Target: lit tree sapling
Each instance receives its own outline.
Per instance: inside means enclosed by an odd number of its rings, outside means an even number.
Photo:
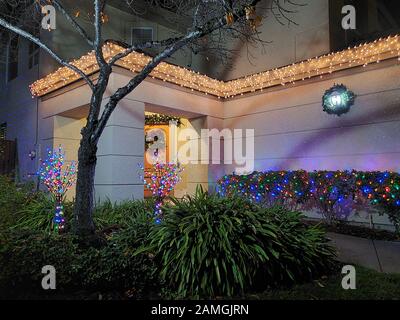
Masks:
[[[150,177],[146,179],[147,178],[142,177],[145,187],[151,191],[155,202],[154,214],[157,222],[159,222],[162,217],[162,210],[161,208],[166,199],[173,191],[176,185],[181,181],[180,174],[184,169],[178,164],[170,163],[162,163],[157,161],[153,165],[150,171]],[[143,165],[139,168],[144,172]]]
[[[53,221],[53,229],[57,232],[62,232],[65,228],[65,221],[63,204],[63,200],[67,191],[75,184],[76,178],[76,164],[73,160],[69,165],[65,165],[65,154],[61,146],[56,151],[48,150],[48,154],[46,159],[42,161],[39,169],[37,173],[40,181],[44,184],[54,199],[55,205],[55,211]]]

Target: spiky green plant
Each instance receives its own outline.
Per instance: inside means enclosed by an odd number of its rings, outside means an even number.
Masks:
[[[96,206],[94,213],[94,219],[96,226],[100,229],[105,228],[109,226],[117,225],[121,227],[125,227],[129,224],[131,219],[136,217],[138,214],[142,214],[151,213],[153,210],[153,200],[149,199],[141,200],[142,201],[137,200],[127,201],[120,203],[113,203],[109,200],[105,201],[102,203]]]
[[[222,198],[216,195],[211,195],[198,188],[194,197],[188,196],[180,200],[172,198],[172,203],[164,207],[165,218],[160,225],[154,227],[149,236],[149,243],[137,251],[138,254],[145,252],[154,254],[159,264],[160,276],[179,297],[212,298],[219,296],[231,297],[243,294],[245,290],[254,287],[255,282],[265,288],[270,285],[307,280],[319,274],[327,272],[333,266],[334,251],[326,242],[323,232],[317,228],[307,228],[301,222],[301,214],[280,209],[267,209],[259,207],[241,198]]]
[[[52,221],[54,217],[54,210],[55,200],[50,196],[42,192],[36,192],[27,200],[26,204],[15,214],[19,217],[18,218],[14,225],[9,228],[12,230],[16,230],[23,229],[35,231],[41,231],[50,232],[52,229]],[[68,220],[66,227],[69,229],[69,222],[72,221],[73,203],[65,200],[64,203],[64,213]]]

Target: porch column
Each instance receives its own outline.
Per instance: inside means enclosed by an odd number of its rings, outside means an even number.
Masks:
[[[144,187],[142,182],[139,177],[138,164],[144,162],[144,103],[128,99],[124,99],[118,105],[111,117],[100,139],[97,154],[97,164],[95,180],[95,197],[96,201],[104,201],[109,199],[113,202],[121,202],[125,200],[139,199],[143,199],[144,191]]]
[[[184,176],[184,180],[186,183],[186,188],[185,193],[191,195],[195,193],[197,187],[200,185],[202,186],[204,190],[208,191],[208,166],[207,162],[202,164],[201,157],[202,156],[201,149],[202,146],[201,141],[201,129],[207,128],[207,116],[201,117],[189,120],[187,124],[185,124],[185,128],[190,128],[196,131],[198,136],[195,140],[199,149],[198,155],[192,154],[192,158],[190,159],[191,163],[185,166]],[[186,141],[183,143],[187,143]]]
[[[208,188],[209,192],[215,192],[217,185],[217,181],[224,176],[225,172],[224,157],[224,139],[220,139],[220,141],[212,141],[210,138],[209,153],[208,179]],[[212,129],[217,129],[221,132],[224,128],[224,120],[220,118],[216,118],[209,116],[207,118],[207,128],[211,130]],[[212,144],[220,142],[220,159],[215,159],[215,155],[212,154]],[[219,164],[214,164],[212,159],[220,160]]]
[[[207,144],[201,140],[201,129],[212,129],[223,130],[223,120],[221,119],[208,116],[204,116],[191,120],[185,127],[192,127],[198,134],[199,138],[197,143],[198,143],[199,150],[198,159],[191,159],[199,162],[196,164],[190,164],[186,166],[186,170],[184,172],[187,189],[186,191],[189,195],[194,193],[198,185],[202,185],[204,189],[214,193],[217,180],[224,175],[224,170],[223,157],[224,151],[223,147],[224,143],[223,139],[215,140],[210,138],[208,142],[208,153],[203,159],[203,148],[207,148]],[[212,153],[213,144],[219,144],[220,154],[221,159]]]

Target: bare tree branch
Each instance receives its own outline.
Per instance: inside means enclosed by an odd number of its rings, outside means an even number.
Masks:
[[[200,36],[201,32],[198,31],[190,33],[185,37],[175,43],[152,59],[142,70],[138,75],[131,79],[127,85],[123,87],[118,89],[110,98],[100,119],[98,125],[91,138],[93,143],[96,143],[100,137],[112,113],[116,107],[119,101],[120,101],[136,88],[158,65],[168,57],[181,48],[190,41],[190,40]]]
[[[92,48],[94,45],[94,43],[87,33],[79,24],[65,9],[58,0],[53,0],[53,2],[52,2],[57,9],[62,13],[67,20],[77,31],[86,41]]]
[[[171,38],[161,41],[152,41],[140,44],[136,44],[126,49],[122,52],[116,55],[109,61],[109,65],[112,66],[119,60],[122,59],[127,56],[131,53],[135,51],[142,50],[149,48],[164,47],[168,46],[182,39],[183,37],[184,36],[180,37]]]
[[[225,16],[221,16],[210,20],[208,22],[205,26],[198,27],[197,30],[189,32],[186,36],[171,45],[155,57],[133,78],[129,82],[126,86],[120,88],[110,97],[109,101],[106,105],[102,115],[94,132],[91,138],[93,143],[97,143],[112,113],[115,109],[118,103],[138,86],[159,64],[178,50],[188,44],[217,30],[227,24]],[[234,12],[234,21],[237,21],[246,15],[245,8],[241,7],[238,11]],[[254,6],[262,0],[253,0],[250,5]]]
[[[42,42],[38,38],[27,32],[23,30],[18,27],[12,25],[0,17],[0,26],[21,36],[37,45],[45,51],[51,56],[59,63],[64,66],[72,70],[82,77],[88,84],[93,91],[94,86],[93,83],[89,77],[81,70],[77,67],[67,62],[60,57],[52,50]]]
[[[101,15],[103,11],[104,5],[103,0],[94,0],[95,18],[94,22],[95,32],[95,38],[94,45],[95,55],[98,63],[100,67],[104,67],[107,64],[104,58],[102,47],[103,42],[102,39],[102,24]]]

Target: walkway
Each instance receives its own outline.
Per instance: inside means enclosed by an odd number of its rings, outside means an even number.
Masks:
[[[328,238],[331,239],[338,252],[338,260],[345,263],[352,263],[382,272],[387,273],[400,273],[400,242],[379,241],[375,240],[366,239],[334,233],[328,233]]]

